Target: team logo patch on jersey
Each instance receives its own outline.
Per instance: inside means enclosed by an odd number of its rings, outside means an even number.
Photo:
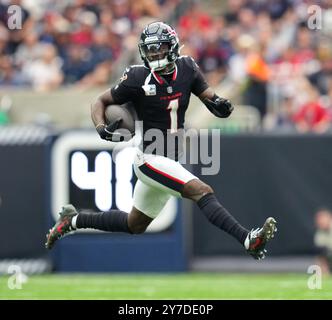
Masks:
[[[156,95],[156,85],[154,84],[146,84],[148,85],[143,85],[142,87],[145,92],[145,95],[148,96],[152,96]]]

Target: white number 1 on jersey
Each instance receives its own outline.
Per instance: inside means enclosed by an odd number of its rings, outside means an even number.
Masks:
[[[174,99],[176,100],[171,100],[167,108],[167,110],[170,110],[171,128],[170,126],[171,131],[169,132],[173,133],[177,132],[178,118],[178,117],[177,113],[179,104],[178,100],[180,99]]]

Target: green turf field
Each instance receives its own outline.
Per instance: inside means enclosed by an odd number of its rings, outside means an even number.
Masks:
[[[21,289],[9,290],[7,284],[8,276],[0,276],[0,299],[6,299],[332,299],[332,277],[324,277],[322,281],[322,289],[308,290],[307,282],[310,275],[304,274],[239,274],[217,273],[187,273],[185,274],[112,274],[90,275],[76,274],[31,276]]]

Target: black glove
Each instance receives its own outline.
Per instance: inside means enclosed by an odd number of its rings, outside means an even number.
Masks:
[[[120,127],[119,126],[122,120],[123,119],[119,118],[118,119],[108,125],[102,124],[101,124],[96,127],[96,129],[101,139],[103,139],[109,141],[117,141],[115,142],[121,141],[121,133],[119,133],[113,132]]]
[[[221,98],[216,95],[211,99],[206,98],[202,101],[207,107],[211,113],[212,113],[216,116],[222,118],[228,118],[234,109],[233,105],[231,103],[228,99]]]

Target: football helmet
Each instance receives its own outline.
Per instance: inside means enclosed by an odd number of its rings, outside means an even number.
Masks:
[[[167,24],[162,22],[155,22],[146,26],[143,31],[140,37],[139,44],[138,44],[140,55],[145,65],[152,70],[159,71],[165,68],[169,65],[175,62],[179,55],[179,42],[177,34],[173,28]]]

